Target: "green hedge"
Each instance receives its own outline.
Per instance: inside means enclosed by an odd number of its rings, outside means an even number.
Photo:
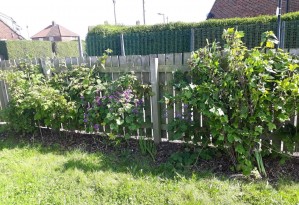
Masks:
[[[51,42],[45,41],[32,41],[22,40],[20,41],[6,41],[7,53],[7,58],[10,59],[15,59],[22,58],[28,56],[40,58],[38,57],[52,57],[52,53]]]
[[[56,42],[57,48],[57,57],[78,57],[79,55],[78,41],[71,41],[69,42]],[[86,42],[82,41],[82,45],[83,53],[85,52],[85,43]]]
[[[8,55],[7,50],[6,41],[0,41],[0,54],[4,59],[8,59]]]
[[[0,55],[2,55],[6,60],[11,59],[16,59],[23,58],[27,56],[36,57],[36,58],[47,57],[51,57],[53,56],[52,51],[52,43],[49,41],[34,41],[22,40],[18,40],[16,41],[0,41]],[[68,42],[57,42],[57,57],[78,57],[79,55],[78,46],[78,42],[76,41],[72,41]],[[85,42],[82,42],[82,47],[84,53],[85,51]]]
[[[190,45],[191,29],[193,28],[195,32],[195,50],[206,45],[206,38],[210,41],[216,40],[221,42],[221,36],[224,29],[230,27],[236,27],[240,30],[243,30],[246,34],[244,41],[249,48],[259,45],[261,33],[270,30],[277,31],[277,16],[258,16],[260,17],[249,18],[213,19],[198,23],[184,23],[180,22],[176,23],[163,24],[148,26],[123,26],[101,25],[95,27],[89,31],[86,40],[86,44],[87,54],[91,56],[97,56],[102,55],[105,49],[109,48],[113,50],[113,54],[118,55],[120,54],[120,34],[124,34],[125,48],[126,54],[129,55],[140,54],[140,55],[161,53],[184,52],[190,52]],[[299,19],[299,11],[282,15],[282,20],[286,22],[286,33],[285,48],[295,48],[299,47],[299,31],[298,27]]]

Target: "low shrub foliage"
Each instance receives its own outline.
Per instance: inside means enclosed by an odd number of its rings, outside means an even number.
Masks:
[[[190,108],[189,113],[185,112],[184,116],[177,116],[169,128],[174,132],[174,139],[181,139],[185,136],[194,136],[188,140],[205,145],[209,144],[212,136],[212,143],[220,149],[226,150],[237,170],[241,170],[246,174],[250,173],[256,160],[259,168],[264,172],[260,151],[259,143],[262,136],[265,138],[273,136],[285,126],[290,126],[290,121],[297,111],[299,88],[298,60],[281,50],[273,49],[277,40],[273,32],[263,33],[261,46],[250,50],[242,42],[243,33],[230,28],[224,31],[223,38],[226,43],[222,48],[217,42],[210,43],[205,47],[193,53],[190,62],[192,83],[188,82],[187,78],[184,73],[176,73],[182,78],[174,82],[174,86],[179,90],[181,94],[173,98],[166,99],[167,102],[176,101],[182,101],[186,108]],[[294,135],[293,140],[286,134],[283,141],[290,143],[289,153],[293,151],[293,144],[298,136]],[[200,122],[200,112],[203,116],[203,127]],[[194,121],[191,121],[191,107],[194,115]]]
[[[104,131],[101,127],[106,126],[106,134],[113,138],[119,135],[124,135],[127,139],[134,135],[143,124],[143,116],[144,96],[149,95],[149,85],[141,85],[133,73],[128,73],[113,81],[108,79],[107,76],[101,74],[102,64],[106,56],[100,59],[97,67],[88,68],[84,66],[73,67],[72,69],[67,69],[65,65],[61,65],[59,73],[52,69],[52,76],[49,78],[42,74],[41,68],[38,66],[21,63],[19,67],[13,70],[7,71],[1,71],[0,77],[7,82],[9,86],[10,100],[8,107],[2,112],[2,116],[5,121],[9,122],[8,127],[12,130],[28,133],[32,133],[40,126],[46,126],[58,130],[62,127],[69,130],[84,130],[90,133]]]
[[[203,148],[188,154],[177,154],[172,157],[175,165],[191,166],[200,157],[210,157],[209,153],[203,150],[211,144],[221,151],[227,152],[230,157],[235,170],[248,174],[256,167],[265,174],[262,157],[267,154],[274,154],[276,150],[280,149],[271,144],[263,142],[267,149],[260,149],[260,138],[268,139],[276,135],[283,139],[289,153],[293,151],[294,142],[298,142],[297,129],[290,124],[291,120],[298,111],[299,81],[299,68],[297,59],[281,50],[274,49],[277,40],[273,32],[267,32],[263,34],[260,46],[249,50],[241,40],[244,36],[243,32],[231,28],[224,31],[223,38],[225,42],[224,47],[214,42],[193,53],[190,62],[191,69],[189,73],[176,72],[173,84],[177,91],[174,97],[164,96],[166,103],[172,102],[183,103],[183,115],[177,115],[169,125],[173,140],[193,141],[194,144],[200,144]],[[51,69],[50,76],[43,75],[40,67],[20,62],[18,69],[0,72],[0,78],[8,83],[10,96],[9,106],[2,113],[2,119],[8,122],[8,127],[15,131],[33,133],[41,126],[46,126],[57,130],[61,128],[72,130],[84,130],[89,133],[105,132],[111,139],[121,135],[127,139],[137,134],[144,124],[143,114],[144,98],[152,95],[149,85],[142,85],[133,73],[127,73],[114,80],[103,72],[106,55],[103,55],[94,67],[79,66],[68,68],[62,63],[59,70]],[[157,151],[153,143],[144,138],[139,143],[142,153],[149,153],[153,159]]]

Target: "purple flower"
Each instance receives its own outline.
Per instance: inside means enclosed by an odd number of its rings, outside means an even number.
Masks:
[[[101,105],[101,98],[98,96],[96,96],[96,100],[95,100],[98,105]]]
[[[133,114],[138,114],[138,109],[136,108],[135,107],[132,111]]]
[[[182,115],[180,114],[176,114],[175,118],[177,118],[181,119],[182,117]]]
[[[132,91],[131,89],[128,89],[123,92],[123,96],[125,97],[127,103],[128,102],[129,102],[131,97]]]
[[[88,121],[88,114],[84,113],[84,123],[87,123]]]
[[[99,129],[99,124],[95,124],[94,127],[94,128],[97,132]]]

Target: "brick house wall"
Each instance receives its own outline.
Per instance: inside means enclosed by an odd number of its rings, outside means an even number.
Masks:
[[[252,17],[262,15],[275,15],[276,13],[276,9],[278,5],[278,0],[216,0],[208,16],[208,18],[214,18],[219,19],[223,18],[244,17]],[[292,12],[299,11],[299,0],[289,0],[289,12]],[[286,6],[287,0],[282,0],[282,13],[286,13]]]
[[[0,39],[11,40],[21,40],[24,38],[18,34],[6,24],[2,21],[0,19]]]

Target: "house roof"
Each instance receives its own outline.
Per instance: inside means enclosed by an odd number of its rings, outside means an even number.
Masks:
[[[278,0],[216,0],[208,16],[208,20],[210,18],[222,19],[221,18],[248,17],[252,17],[262,15],[275,15],[278,4]],[[297,0],[288,0],[289,2],[289,12],[292,12],[299,11],[299,1]],[[285,13],[286,11],[287,0],[282,0],[282,13]]]
[[[71,31],[60,25],[56,24],[53,21],[53,23],[33,36],[30,38],[37,38],[54,37],[78,37],[79,35]]]
[[[23,40],[24,38],[2,20],[0,18],[0,39],[11,40]]]

